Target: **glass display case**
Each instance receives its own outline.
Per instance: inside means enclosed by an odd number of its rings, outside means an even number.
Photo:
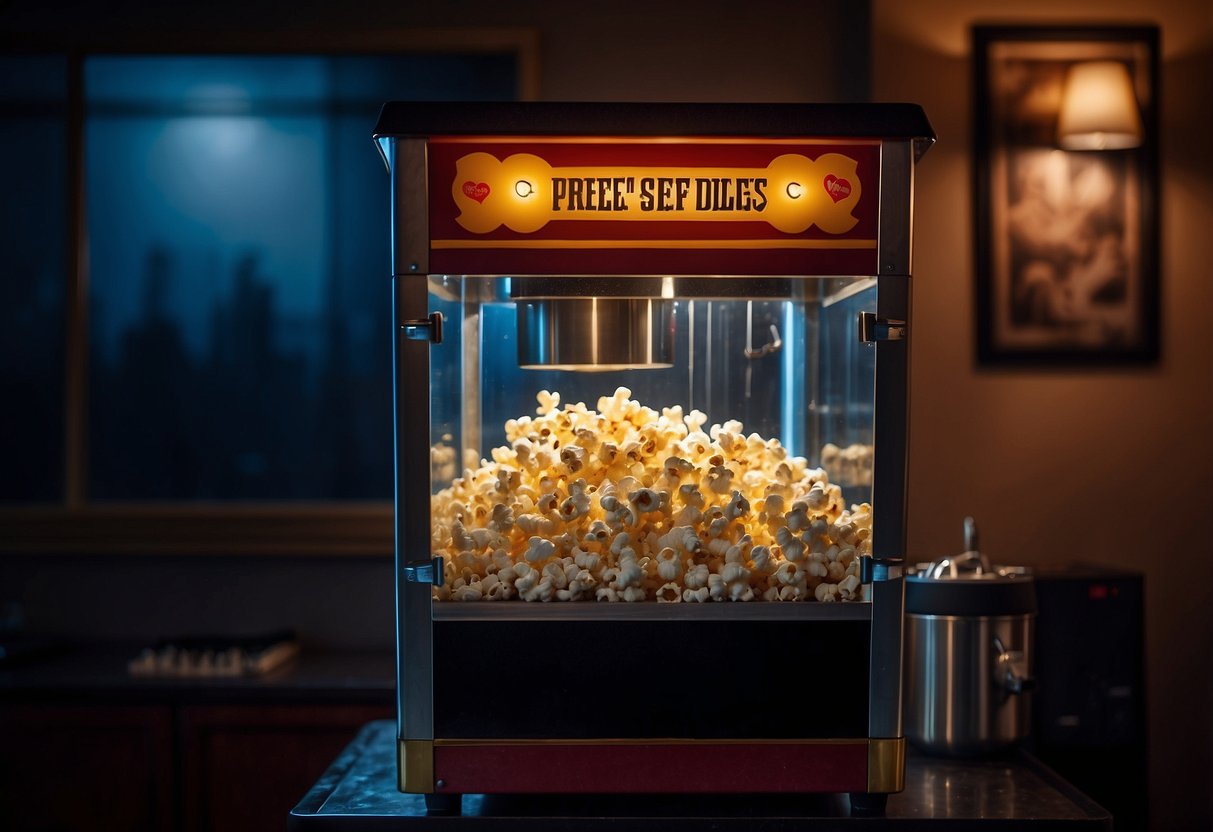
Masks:
[[[393,209],[400,787],[449,810],[463,793],[848,792],[857,809],[875,808],[904,781],[901,674],[911,193],[913,166],[934,137],[920,109],[911,105],[479,105],[387,103],[375,132],[391,175]]]

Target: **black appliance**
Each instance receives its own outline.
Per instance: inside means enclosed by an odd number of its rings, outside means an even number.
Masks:
[[[1144,662],[1144,581],[1141,573],[1088,565],[1036,570],[1038,612],[1035,659],[1039,685],[1034,695],[1032,747],[1038,757],[1113,814],[1116,831],[1148,829],[1148,781]]]

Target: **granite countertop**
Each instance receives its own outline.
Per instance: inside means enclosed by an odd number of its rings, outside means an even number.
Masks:
[[[1046,830],[1111,830],[1111,815],[1024,751],[992,759],[963,761],[935,759],[911,752],[907,758],[906,790],[890,797],[885,817],[850,816],[847,798],[841,795],[641,796],[511,796],[464,795],[461,816],[427,816],[423,796],[400,794],[396,788],[396,725],[390,720],[369,723],[293,810],[287,828],[306,832],[405,829],[459,830],[468,829],[539,830],[613,828],[662,830],[795,830],[892,827],[901,830],[1017,829]]]

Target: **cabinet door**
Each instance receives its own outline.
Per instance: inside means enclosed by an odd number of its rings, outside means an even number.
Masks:
[[[83,831],[94,830],[165,830],[173,827],[172,784],[172,716],[169,706],[0,704],[0,826],[6,829]]]
[[[184,829],[188,832],[283,829],[289,812],[367,721],[395,717],[390,707],[363,705],[275,705],[271,706],[190,706],[182,709],[182,745],[185,755]]]

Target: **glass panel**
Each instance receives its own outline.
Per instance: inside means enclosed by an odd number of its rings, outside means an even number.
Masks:
[[[515,60],[505,55],[354,57],[93,57],[86,62],[86,128],[91,320],[91,495],[97,499],[389,499],[392,487],[389,217],[385,168],[370,137],[381,103],[391,98],[506,99],[515,96]]]
[[[0,398],[2,406],[0,499],[18,501],[58,501],[63,499],[65,293],[67,238],[66,122],[67,62],[63,56],[4,56],[0,58],[0,176],[5,194],[0,202],[0,244],[4,252],[4,268],[0,283]]]
[[[478,430],[464,446],[483,453],[505,441],[504,421],[533,412],[535,395],[540,390],[560,391],[562,403],[583,402],[592,408],[599,397],[627,386],[635,399],[655,409],[679,404],[687,413],[698,408],[708,416],[707,424],[741,421],[745,432],[779,440],[792,455],[804,456],[814,466],[822,465],[823,445],[865,446],[870,456],[873,430],[875,351],[856,337],[859,311],[876,309],[876,280],[869,278],[792,279],[787,298],[712,297],[672,298],[675,357],[672,368],[586,372],[520,368],[515,304],[509,299],[509,279],[445,278],[436,282],[446,288],[435,309],[459,315],[479,330],[478,340],[464,337],[465,361],[475,361],[474,350],[480,350],[482,366],[471,370],[481,381]],[[461,284],[465,300],[462,309],[449,303]],[[435,399],[451,419],[452,398]],[[844,477],[846,486],[860,485],[853,477]]]
[[[828,289],[819,314],[821,360],[816,411],[821,459],[819,464],[827,470],[832,481],[840,485],[847,501],[871,501],[873,457],[875,358],[874,344],[860,342],[857,336],[857,321],[861,311],[876,311],[877,282],[873,277],[856,281],[836,281]]]
[[[551,566],[549,597],[590,601],[613,582],[610,600],[682,600],[708,585],[686,575],[702,565],[714,599],[811,599],[824,581],[833,600],[859,600],[857,555],[868,552],[871,512],[852,507],[870,500],[875,353],[857,340],[857,313],[875,310],[876,281],[869,278],[787,278],[762,284],[745,280],[668,278],[670,291],[646,306],[603,294],[590,299],[572,277],[544,283],[553,296],[530,294],[531,279],[438,277],[431,279],[431,306],[463,324],[462,337],[431,347],[435,550],[448,556],[450,580],[439,595],[466,601],[491,592],[510,598],[499,577]],[[625,570],[623,547],[631,547],[641,571],[632,585],[615,573],[595,574],[580,562]],[[652,367],[615,368],[624,343],[639,344],[632,361],[660,357]],[[591,371],[583,357],[611,355],[610,369]],[[567,587],[582,567],[591,573],[575,592]],[[525,580],[514,596],[526,596],[538,583]],[[659,341],[669,333],[673,354]]]

